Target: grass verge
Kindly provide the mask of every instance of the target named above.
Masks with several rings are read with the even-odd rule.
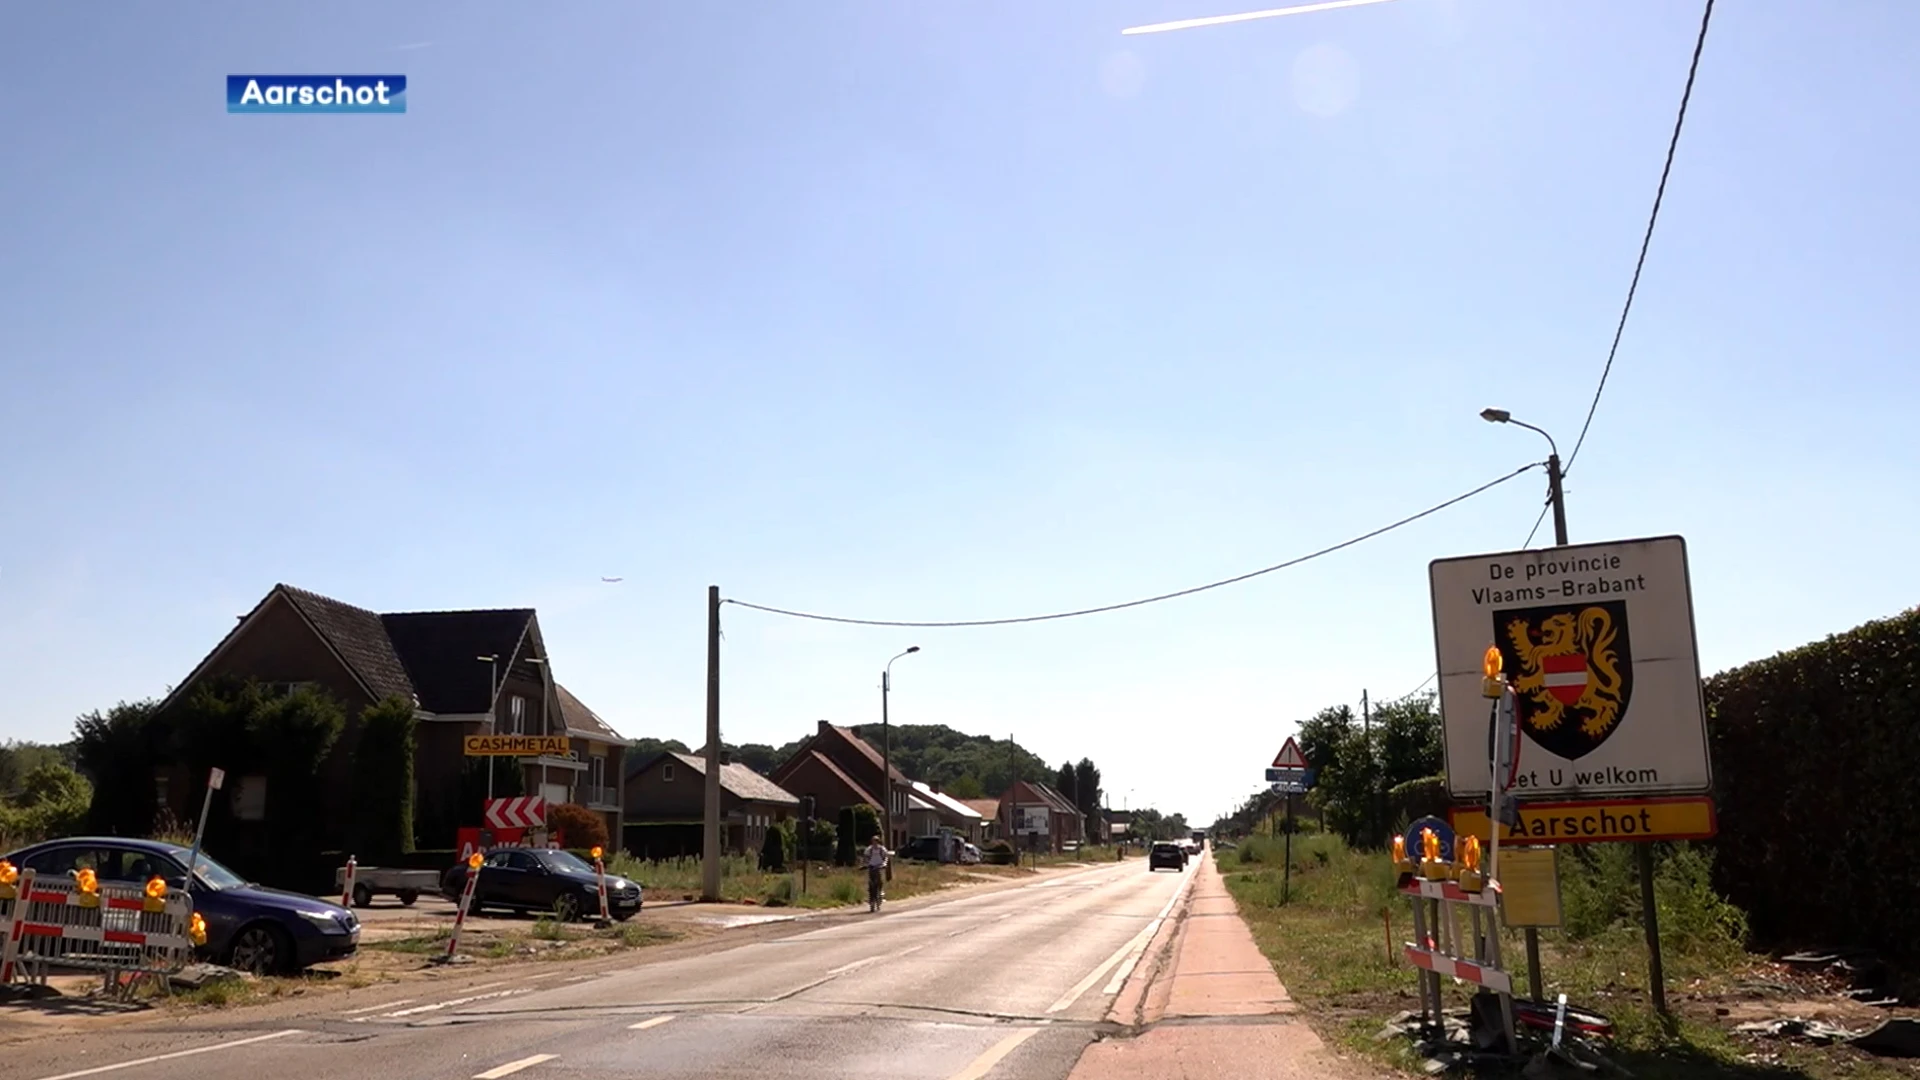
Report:
[[[865,870],[810,863],[803,877],[799,869],[775,874],[758,869],[756,860],[737,856],[723,859],[721,897],[724,901],[774,907],[829,908],[865,902]],[[640,882],[649,900],[691,900],[701,895],[701,860],[693,858],[648,862],[621,853],[608,864],[607,871]],[[886,890],[889,899],[902,899],[991,878],[1009,878],[1031,871],[1027,868],[983,865],[968,866],[897,862]]]
[[[1734,1034],[1733,1023],[1775,1015],[1807,1015],[1815,1007],[1849,1008],[1827,988],[1808,984],[1738,945],[1745,928],[1711,894],[1700,866],[1676,855],[1657,878],[1669,1001],[1674,1020],[1663,1021],[1647,1002],[1645,942],[1637,923],[1595,916],[1595,898],[1579,890],[1605,886],[1606,866],[1578,875],[1562,862],[1563,894],[1569,929],[1540,932],[1544,992],[1596,1010],[1614,1020],[1614,1058],[1642,1080],[1884,1080],[1920,1078],[1920,1063],[1878,1058],[1841,1046],[1815,1047]],[[1386,1020],[1418,1006],[1413,968],[1397,956],[1399,944],[1411,936],[1409,902],[1394,892],[1394,871],[1385,855],[1349,851],[1336,835],[1296,836],[1290,888],[1283,894],[1284,868],[1280,842],[1257,836],[1218,856],[1218,866],[1261,950],[1325,1039],[1412,1073],[1419,1067],[1404,1039],[1383,1043],[1374,1037]],[[1527,984],[1521,933],[1508,931],[1502,945],[1518,987]],[[1450,1009],[1467,1005],[1467,988],[1443,981]]]

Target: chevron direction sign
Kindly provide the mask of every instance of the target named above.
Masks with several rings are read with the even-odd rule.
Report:
[[[533,796],[488,799],[483,817],[487,825],[495,829],[510,829],[544,827],[546,818],[546,807],[544,798]]]

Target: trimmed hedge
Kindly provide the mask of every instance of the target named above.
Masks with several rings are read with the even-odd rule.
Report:
[[[1920,878],[1913,837],[1920,812],[1920,613],[1919,609],[1719,674],[1704,683],[1720,823],[1715,864],[1717,883],[1748,915],[1756,941],[1777,945],[1864,946],[1906,966],[1920,961],[1920,942],[1905,928]]]

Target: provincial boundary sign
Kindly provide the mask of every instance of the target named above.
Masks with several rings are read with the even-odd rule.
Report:
[[[1665,537],[1435,560],[1430,571],[1448,788],[1455,798],[1485,797],[1489,788],[1490,706],[1481,693],[1483,656],[1492,644],[1515,691],[1517,721],[1522,733],[1514,794],[1522,799],[1617,799],[1706,793],[1712,788],[1684,539]]]

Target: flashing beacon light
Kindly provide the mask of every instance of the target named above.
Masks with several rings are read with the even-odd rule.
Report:
[[[1434,863],[1439,861],[1441,846],[1439,836],[1430,828],[1422,828],[1421,835],[1422,854],[1425,862]]]
[[[164,911],[167,892],[167,886],[163,878],[155,874],[144,886],[144,899],[142,905],[144,911],[151,912],[159,912]]]
[[[75,876],[76,886],[81,893],[90,895],[98,893],[99,885],[96,872],[92,869],[84,868],[76,871]]]
[[[594,846],[590,851],[591,857],[597,861],[602,858],[603,850],[600,846]]]
[[[19,871],[11,862],[0,858],[0,886],[11,886],[16,884],[19,875]]]
[[[1463,889],[1476,892],[1485,887],[1485,880],[1480,870],[1481,846],[1477,836],[1468,835],[1460,841],[1457,881]]]
[[[1490,698],[1499,698],[1504,691],[1504,680],[1502,675],[1503,659],[1496,645],[1490,643],[1483,657],[1483,695]]]
[[[484,860],[480,853],[476,852],[468,858],[468,865],[471,870],[476,871],[480,870]]]
[[[1392,858],[1396,865],[1407,863],[1405,839],[1403,835],[1395,835],[1392,839]]]
[[[204,946],[207,939],[207,929],[205,919],[199,911],[191,912],[188,928],[188,936],[195,946]]]

